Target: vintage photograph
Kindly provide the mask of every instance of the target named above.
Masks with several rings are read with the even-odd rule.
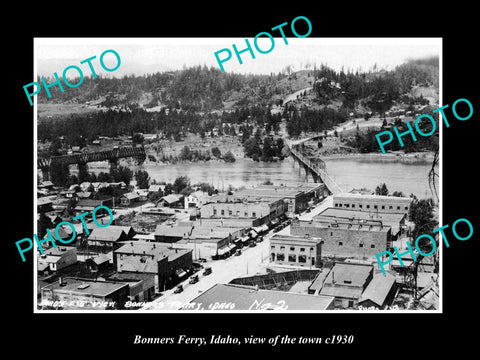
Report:
[[[34,38],[34,81],[26,90],[25,106],[33,106],[35,117],[35,153],[36,235],[42,248],[34,247],[34,312],[229,312],[354,312],[442,312],[442,283],[441,238],[433,231],[442,225],[441,132],[446,130],[438,110],[442,105],[442,38],[340,38],[288,37],[288,44],[275,33],[274,39],[216,38]],[[415,120],[426,113],[436,122]]]

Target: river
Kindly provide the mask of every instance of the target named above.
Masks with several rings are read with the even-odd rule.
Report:
[[[282,161],[269,163],[263,162],[254,162],[249,159],[237,158],[236,163],[210,162],[186,163],[170,165],[158,165],[147,163],[142,166],[149,173],[151,178],[160,181],[173,182],[178,176],[188,176],[192,184],[200,182],[208,182],[220,190],[227,189],[230,185],[235,188],[244,186],[250,187],[269,180],[275,184],[283,184],[290,185],[305,181],[305,171],[294,164],[292,159],[288,158]],[[432,197],[428,182],[428,175],[431,164],[409,164],[398,162],[382,162],[346,159],[326,159],[327,173],[332,177],[343,190],[349,191],[353,188],[365,188],[373,190],[381,183],[385,183],[390,192],[400,191],[407,196],[413,193],[419,198]],[[309,176],[308,181],[314,181]]]

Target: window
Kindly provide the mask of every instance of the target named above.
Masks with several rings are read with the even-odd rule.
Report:
[[[407,207],[406,205],[405,210],[408,210],[408,206]]]
[[[373,244],[372,243],[370,247],[372,248],[375,248],[375,245]]]
[[[240,210],[237,210],[236,212],[236,216],[240,216]]]
[[[227,211],[229,212],[229,216],[232,216],[233,214],[232,210]]]
[[[342,204],[339,204],[339,207],[342,207]]]
[[[389,206],[389,209],[393,209],[393,206]]]
[[[256,212],[252,212],[252,217],[256,218],[254,217],[256,217]]]
[[[275,245],[271,245],[271,249],[275,249]]]
[[[339,246],[343,246],[343,242],[339,242],[338,244]]]
[[[275,260],[275,253],[272,253],[271,256],[271,261],[274,262]]]
[[[359,204],[359,208],[362,208],[364,206],[361,204]]]
[[[222,208],[221,213],[222,216],[225,215],[225,212]]]
[[[305,248],[300,248],[301,253],[302,252],[305,252]]]
[[[368,210],[370,207],[370,205],[365,206],[367,207]]]
[[[397,206],[397,210],[400,210],[400,206]]]
[[[314,248],[312,247],[311,246],[310,251],[314,251]],[[323,242],[322,243],[323,245]]]
[[[280,246],[280,250],[285,250],[285,246]]]
[[[363,248],[363,245],[365,244],[361,243],[359,245],[360,248]]]
[[[335,203],[335,207],[338,207],[338,203]]]
[[[352,208],[355,208],[355,204],[352,204]]]
[[[213,215],[217,215],[217,209],[213,209]]]
[[[345,207],[349,208],[351,206],[349,204],[345,204]]]
[[[291,262],[296,262],[296,255],[294,255],[290,254],[288,257],[288,261]]]
[[[374,209],[377,209],[379,207],[376,205],[374,205]]]
[[[333,232],[331,232],[330,235],[333,236]]]
[[[278,253],[276,254],[277,260],[278,261],[284,261],[285,259],[285,258],[284,254]]]
[[[381,208],[383,209],[381,210],[385,209],[385,207],[383,204]]]
[[[295,251],[295,247],[290,247],[290,251]]]
[[[245,217],[248,217],[248,212],[245,211],[244,214]]]
[[[299,255],[298,260],[299,263],[306,263],[307,260],[306,255]]]

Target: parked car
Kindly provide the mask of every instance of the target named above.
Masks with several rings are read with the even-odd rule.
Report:
[[[197,283],[199,280],[198,275],[194,275],[190,278],[189,283],[192,284]]]
[[[212,273],[212,271],[211,267],[206,267],[203,272],[203,275],[208,275]]]
[[[235,253],[235,256],[240,256],[242,252],[241,251],[240,249],[237,249]]]
[[[198,262],[203,263],[207,261],[205,258],[198,258],[197,262],[198,260]]]
[[[179,293],[183,292],[183,287],[180,283],[179,286],[178,284],[174,291],[174,293]]]
[[[255,247],[256,245],[256,241],[254,240],[252,240],[249,245],[251,247]]]
[[[258,242],[262,242],[263,240],[263,236],[259,236],[256,241]]]
[[[203,264],[202,266],[201,264],[196,262],[192,262],[192,267],[194,271],[198,271],[202,269],[203,268]]]

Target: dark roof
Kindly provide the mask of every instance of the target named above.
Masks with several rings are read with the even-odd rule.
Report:
[[[108,227],[103,228],[97,227],[99,228],[94,228],[89,236],[88,241],[106,241],[115,242],[121,240],[126,237],[126,235],[122,227],[112,225]]]

